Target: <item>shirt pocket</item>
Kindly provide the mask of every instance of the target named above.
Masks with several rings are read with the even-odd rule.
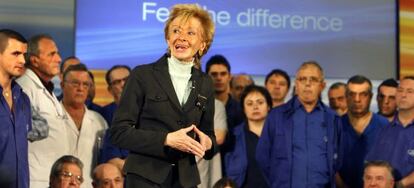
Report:
[[[410,141],[408,145],[408,147],[406,151],[407,152],[408,162],[412,165],[414,165],[414,141]]]
[[[171,111],[171,107],[170,102],[168,96],[163,93],[158,93],[154,94],[149,94],[147,97],[146,102],[144,106],[144,110],[150,114],[152,114],[158,116],[165,116],[170,115]]]

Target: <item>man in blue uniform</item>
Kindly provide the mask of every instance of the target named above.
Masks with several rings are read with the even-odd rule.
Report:
[[[259,165],[262,169],[269,184],[272,188],[284,188],[323,187],[335,187],[335,176],[338,158],[338,145],[340,138],[340,118],[334,111],[321,102],[320,97],[321,93],[325,86],[323,70],[315,61],[310,61],[302,64],[298,69],[295,80],[296,96],[286,103],[281,106],[274,108],[269,114],[263,129],[262,135],[259,139],[256,152],[256,158]]]
[[[413,139],[414,133],[414,76],[409,77],[406,77],[400,81],[400,84],[397,90],[396,101],[397,99],[397,106],[399,110],[394,120],[390,125],[385,127],[379,134],[374,146],[366,158],[367,161],[378,160],[388,161],[395,170],[395,180],[398,188],[405,187],[414,187],[414,143]]]
[[[348,113],[341,117],[343,128],[343,140],[342,145],[343,147],[342,166],[339,171],[338,184],[343,184],[347,187],[357,188],[359,187],[363,187],[363,183],[362,179],[364,167],[364,160],[367,154],[373,146],[377,136],[381,129],[388,125],[387,119],[380,115],[373,113],[369,110],[371,100],[373,95],[372,90],[372,84],[370,80],[364,76],[357,75],[350,78],[346,86],[346,96],[348,108]]]
[[[27,46],[26,41],[22,35],[14,31],[3,28],[0,32],[0,90],[2,94],[0,96],[0,151],[0,187],[19,188],[29,188],[28,146],[27,137],[27,133],[31,128],[31,112],[29,99],[18,84],[14,80],[15,77],[21,76],[24,72],[24,66],[25,62],[24,55],[27,50]]]

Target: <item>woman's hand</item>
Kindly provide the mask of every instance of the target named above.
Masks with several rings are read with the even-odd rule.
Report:
[[[164,144],[170,147],[184,152],[191,153],[201,158],[204,156],[206,150],[205,143],[203,146],[203,142],[204,144],[206,138],[202,138],[198,132],[197,134],[197,131],[202,133],[205,137],[209,137],[197,129],[195,125],[192,125],[186,128],[183,128],[174,132],[168,133]],[[187,135],[187,133],[192,131],[193,129],[197,135],[198,134],[200,138],[200,144],[199,142]],[[208,140],[210,141],[210,146],[209,146],[211,149],[211,140]]]
[[[207,150],[210,150],[212,146],[212,141],[209,136],[208,136],[205,134],[195,126],[193,125],[194,126],[194,130],[197,135],[198,135],[200,142],[200,144],[205,148],[205,152]]]

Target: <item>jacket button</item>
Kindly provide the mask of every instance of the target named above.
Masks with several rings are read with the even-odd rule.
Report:
[[[154,97],[158,100],[160,100],[162,98],[159,96]]]
[[[183,121],[179,120],[177,122],[178,125],[183,125]]]

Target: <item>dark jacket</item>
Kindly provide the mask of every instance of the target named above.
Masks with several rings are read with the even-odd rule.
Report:
[[[259,165],[263,171],[270,187],[275,188],[287,188],[291,187],[292,165],[292,139],[293,127],[294,101],[297,97],[293,97],[290,101],[283,105],[275,108],[269,113],[256,149],[256,158]],[[340,165],[339,152],[341,152],[340,146],[341,138],[341,126],[340,117],[326,105],[322,104],[324,112],[324,122],[328,129],[327,152],[329,172],[331,185],[330,187],[335,187],[335,174]]]
[[[172,169],[172,165],[176,165],[178,168],[180,184],[184,187],[193,187],[200,183],[200,179],[194,156],[171,148],[164,145],[165,140],[168,133],[187,127],[194,124],[202,131],[211,138],[213,145],[212,149],[206,152],[205,157],[207,159],[211,158],[216,153],[217,147],[215,140],[213,125],[214,107],[214,94],[213,85],[210,77],[197,69],[192,68],[192,75],[190,79],[193,85],[191,92],[186,102],[182,108],[179,103],[168,70],[168,66],[167,55],[165,55],[154,63],[145,65],[137,66],[131,73],[123,91],[119,106],[115,113],[112,125],[110,129],[110,136],[113,144],[122,148],[130,150],[124,168],[124,172],[136,174],[153,182],[159,184],[164,182]]]

